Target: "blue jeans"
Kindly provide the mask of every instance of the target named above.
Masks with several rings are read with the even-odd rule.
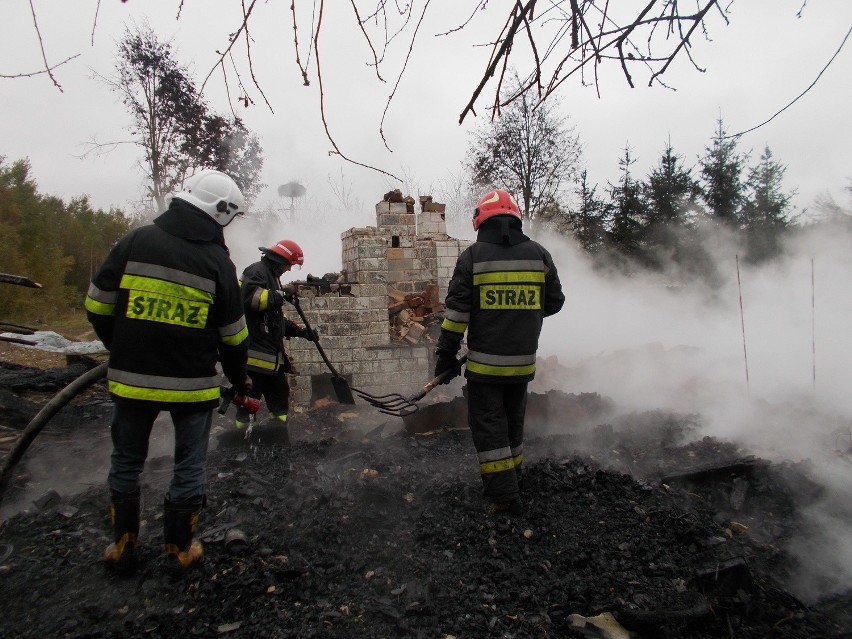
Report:
[[[149,439],[152,427],[159,413],[159,409],[117,402],[114,406],[111,429],[113,447],[108,483],[112,490],[127,493],[134,492],[139,485],[139,477],[143,470],[148,453]],[[212,421],[212,409],[207,409],[200,411],[170,411],[174,427],[174,467],[168,495],[172,502],[181,502],[204,494],[206,479],[206,465],[209,437]]]

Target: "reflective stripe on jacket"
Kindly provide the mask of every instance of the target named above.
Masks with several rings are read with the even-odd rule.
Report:
[[[459,256],[445,301],[446,308],[437,351],[456,353],[466,331],[469,351],[465,374],[467,378],[482,382],[517,383],[534,379],[536,355],[543,318],[559,311],[565,302],[557,272],[550,255],[541,245],[518,233],[523,240],[513,244],[484,241],[481,232],[479,239]]]
[[[281,285],[277,276],[270,266],[263,259],[248,266],[243,272],[240,278],[241,294],[249,337],[248,370],[254,373],[276,374],[282,366],[286,372],[292,372],[292,368],[284,350],[284,339],[291,337],[301,336],[303,328],[283,316],[282,309],[269,309],[270,291],[280,289]]]
[[[108,388],[116,400],[150,402],[162,410],[181,409],[199,410],[219,405],[219,385],[218,360],[231,384],[244,380],[248,332],[243,314],[235,268],[222,244],[215,239],[221,231],[207,227],[206,215],[179,200],[173,200],[172,208],[152,224],[131,231],[115,245],[93,278],[85,302],[88,317],[98,335],[109,350]]]

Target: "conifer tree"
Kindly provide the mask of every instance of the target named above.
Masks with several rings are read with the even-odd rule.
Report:
[[[747,155],[740,153],[737,148],[737,139],[728,136],[721,117],[717,122],[717,128],[710,145],[705,148],[706,154],[700,159],[701,187],[702,198],[712,219],[738,229],[742,222],[742,207],[745,195],[742,174],[747,162]]]
[[[699,206],[697,201],[699,196],[700,188],[690,169],[685,167],[681,156],[676,155],[670,141],[666,145],[657,165],[651,171],[643,185],[643,190],[647,203],[646,226],[644,236],[646,249],[652,262],[659,265],[664,261],[682,262],[685,257],[682,244],[688,241],[687,235],[694,225]]]
[[[746,184],[747,188],[747,195],[743,209],[743,224],[746,235],[749,259],[753,261],[761,261],[772,257],[778,253],[780,239],[789,222],[789,217],[793,193],[788,193],[783,190],[782,181],[787,168],[775,159],[769,147],[765,146],[757,165],[750,168]]]
[[[609,241],[612,247],[626,256],[634,258],[641,258],[641,249],[644,221],[647,216],[647,207],[643,197],[641,184],[632,177],[631,167],[636,161],[632,155],[632,149],[626,144],[624,154],[619,161],[621,176],[618,183],[609,185],[612,202],[612,223],[608,233]]]

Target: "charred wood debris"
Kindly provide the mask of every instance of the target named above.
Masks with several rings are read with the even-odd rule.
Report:
[[[391,341],[403,345],[412,345],[420,343],[437,341],[440,334],[440,327],[443,317],[444,306],[439,300],[439,288],[435,283],[428,283],[421,292],[408,293],[389,287],[388,296],[389,300],[388,305],[389,327]],[[351,285],[346,282],[346,272],[330,273],[317,277],[309,274],[305,280],[290,283],[301,296],[308,290],[314,295],[338,294],[342,296],[352,295]]]

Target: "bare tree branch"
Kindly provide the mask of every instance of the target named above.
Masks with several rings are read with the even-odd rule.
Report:
[[[321,119],[326,135],[334,150],[328,153],[331,155],[337,155],[346,161],[359,166],[373,170],[388,176],[398,181],[402,181],[398,177],[386,171],[351,159],[342,153],[331,135],[326,117],[323,84],[319,51],[319,39],[324,7],[324,0],[320,0],[320,6],[318,19],[314,36],[314,49],[317,66],[317,76],[320,94],[320,109]]]
[[[294,46],[297,66],[299,67],[303,80],[303,86],[310,86],[307,69],[307,65],[303,66],[300,57],[299,51],[298,32],[295,7],[295,0],[291,0],[290,10],[291,8],[294,37]]]
[[[373,56],[375,70],[377,77],[380,81],[385,82],[379,71],[379,67],[380,63],[371,39],[368,34],[360,17],[358,9],[355,0],[351,0],[351,5],[355,13],[358,26],[367,42]]]
[[[52,81],[55,86],[62,92],[64,91],[56,79],[52,72],[53,67],[48,63],[44,49],[44,46],[37,19],[35,9],[32,3],[32,0],[29,0],[29,4],[31,11],[35,28],[37,35],[41,52],[45,67],[45,71]]]
[[[224,52],[217,51],[220,56],[218,61],[206,76],[200,87],[199,93],[203,93],[207,82],[217,66],[222,65],[225,57],[231,50],[242,32],[247,29],[247,22],[255,5],[257,0],[252,0],[251,4],[247,12],[243,5],[243,20],[236,32],[231,35],[228,46]]]
[[[257,81],[254,71],[254,67],[251,52],[251,39],[248,26],[248,19],[251,9],[246,13],[245,0],[242,0],[242,7],[244,19],[245,29],[246,52],[250,74],[253,82],[255,86],[260,93],[271,113],[275,113],[266,96]],[[246,91],[244,101],[247,107],[248,102],[250,99]],[[252,0],[252,7],[254,4],[255,0]]]
[[[639,73],[648,77],[648,85],[668,86],[661,80],[676,59],[685,57],[699,73],[704,71],[693,56],[693,40],[699,32],[709,39],[708,27],[713,7],[727,24],[730,5],[716,0],[644,0],[641,4],[606,0],[517,0],[511,2],[476,0],[463,20],[451,29],[440,29],[436,35],[447,36],[471,27],[474,19],[490,10],[503,13],[500,29],[486,42],[473,45],[490,47],[489,59],[457,121],[461,124],[469,113],[476,115],[476,106],[486,85],[495,89],[490,107],[493,120],[509,103],[534,90],[539,106],[569,79],[577,75],[582,86],[594,84],[597,94],[601,96],[601,68],[617,64],[628,85],[632,88]],[[417,18],[414,0],[348,0],[352,9],[350,29],[357,29],[369,49],[366,65],[372,67],[379,81],[386,82],[381,66],[389,63],[392,50],[403,63],[380,119],[379,133],[385,147],[389,149],[384,126],[391,103],[401,91],[402,80],[421,42],[427,10],[442,17],[431,0],[425,0]],[[251,95],[258,91],[270,111],[274,111],[255,73],[254,58],[258,47],[250,29],[252,20],[260,20],[257,0],[241,0],[242,18],[228,36],[227,45],[215,50],[218,58],[199,87],[202,94],[217,68],[221,70],[229,102],[233,97],[247,106],[256,102]],[[310,55],[318,54],[318,33],[324,10],[323,0],[314,0],[309,38],[302,40],[309,28],[297,21],[296,0],[290,0],[295,58],[303,85],[311,85]],[[45,66],[43,71],[62,90],[52,72],[58,65],[48,65],[32,0],[29,0]],[[508,94],[503,89],[507,69],[516,64],[523,81]],[[336,154],[342,155],[332,139],[323,109],[323,125]],[[92,37],[93,41],[102,0],[97,0]],[[177,20],[181,18],[186,0],[178,0]],[[341,5],[335,2],[334,17],[340,21]],[[251,77],[251,87],[244,86],[241,73]],[[234,48],[238,40],[245,36],[245,49]],[[324,87],[320,87],[320,105],[325,107]],[[231,95],[230,86],[239,86],[240,95]],[[5,78],[35,75],[25,73],[0,76]],[[800,16],[806,8],[807,0],[801,0]],[[300,40],[305,41],[307,52],[300,50]],[[317,77],[321,83],[323,77],[318,68]],[[403,41],[404,55],[397,40]],[[228,76],[236,75],[236,84]]]
[[[31,77],[44,74],[49,74],[53,70],[80,56],[82,54],[76,54],[56,64],[55,64],[47,69],[43,69],[33,72],[25,72],[14,74],[6,74],[0,73],[0,78],[10,79]]]
[[[830,59],[822,69],[812,83],[803,91],[790,102],[766,120],[755,126],[735,134],[725,136],[721,139],[739,137],[745,134],[753,131],[767,124],[794,104],[813,88],[843,48],[852,32],[852,27],[847,32],[838,48]]]
[[[502,42],[494,57],[476,89],[475,89],[471,99],[460,115],[459,122],[461,124],[468,113],[473,111],[475,102],[490,77],[493,77],[497,65],[503,56],[506,55],[514,39],[514,36],[518,28],[523,22],[526,16],[535,6],[536,0],[528,0],[527,4],[523,7],[518,15],[513,19],[506,37]]]
[[[380,135],[385,146],[389,151],[391,150],[388,145],[383,130],[383,126],[388,109],[400,83],[407,67],[414,45],[418,32],[431,0],[426,0],[422,13],[411,39],[408,52],[406,56],[405,60],[394,87],[388,99],[382,115],[380,126]]]

